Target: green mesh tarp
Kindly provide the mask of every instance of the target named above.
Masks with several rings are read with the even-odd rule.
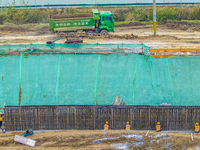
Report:
[[[199,101],[200,94],[199,90],[200,80],[200,60],[198,56],[188,57],[180,57],[156,58],[146,55],[142,55],[139,53],[119,52],[104,54],[106,53],[60,53],[52,54],[46,53],[33,55],[21,52],[19,55],[1,55],[0,60],[0,107],[2,107],[4,102],[6,105],[76,105],[111,105],[117,95],[121,98],[126,105],[159,105],[165,103],[173,105],[182,105],[186,106],[199,105],[200,99]]]
[[[98,44],[100,43],[92,44],[78,44],[74,43],[68,44],[57,44],[53,43],[55,44],[36,44],[16,45],[0,45],[0,54],[19,54],[20,52],[27,53],[35,53],[33,52],[42,53],[46,52],[51,53],[98,53],[115,53],[122,52],[137,53],[141,53],[148,54],[149,52],[150,47],[149,47],[144,44],[126,44],[120,43],[122,44]]]

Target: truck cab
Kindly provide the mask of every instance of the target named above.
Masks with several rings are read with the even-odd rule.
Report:
[[[95,27],[94,32],[99,33],[101,33],[101,35],[107,35],[109,31],[110,32],[115,32],[115,25],[112,12],[108,11],[99,11],[96,9],[91,10],[93,11],[93,20],[95,20]]]
[[[109,11],[101,11],[99,12],[100,16],[100,25],[99,29],[101,30],[105,29],[109,32],[115,32],[115,25],[113,17],[113,14]]]

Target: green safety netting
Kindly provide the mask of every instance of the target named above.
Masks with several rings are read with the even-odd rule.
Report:
[[[128,52],[149,54],[149,51],[150,47],[145,45],[146,44],[122,44],[124,43],[118,44],[98,44],[100,43],[92,44],[78,44],[74,43],[70,44],[57,44],[53,43],[55,44],[36,44],[16,45],[0,45],[0,54],[14,54],[22,52],[26,53],[37,52],[41,53],[48,52],[61,53],[59,52],[69,53],[76,52],[74,53],[79,53],[79,52],[83,53],[98,52],[102,53],[119,52]]]
[[[0,60],[0,107],[2,107],[4,103],[12,106],[21,104],[19,105],[111,105],[117,95],[122,98],[126,105],[159,105],[165,103],[172,105],[197,106],[200,102],[199,98],[200,96],[199,88],[200,82],[200,61],[199,56],[181,57],[155,58],[151,56],[138,53],[129,52],[125,53],[118,52],[106,54],[104,53],[68,53],[64,54],[60,53],[53,54],[31,55],[27,55],[21,51],[19,55],[1,55]],[[35,50],[39,51],[37,47],[46,48],[46,45],[35,45]],[[27,45],[21,45],[21,49],[28,47]],[[75,45],[83,47],[88,45]],[[112,46],[106,45],[107,49]],[[20,47],[15,46],[16,49],[20,49]],[[101,46],[105,47],[104,44],[100,44]]]

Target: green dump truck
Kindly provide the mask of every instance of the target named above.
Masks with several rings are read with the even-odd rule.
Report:
[[[49,21],[50,26],[50,30],[54,32],[75,32],[82,31],[86,33],[99,33],[102,35],[107,35],[109,31],[110,32],[114,32],[115,30],[115,25],[112,12],[108,11],[98,11],[97,9],[93,9],[93,14],[78,14],[68,15],[56,16],[52,16],[50,20]]]

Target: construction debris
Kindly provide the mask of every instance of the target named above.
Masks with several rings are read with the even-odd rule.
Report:
[[[191,139],[193,142],[193,136],[191,132]]]
[[[116,96],[115,100],[113,104],[114,105],[120,105],[122,101],[122,97],[119,101],[119,96]]]
[[[33,133],[35,132],[31,129],[27,129],[25,132],[24,134],[23,132],[24,136],[25,137],[31,135],[35,134]]]
[[[14,141],[17,142],[30,146],[33,146],[31,147],[35,146],[36,141],[26,138],[21,136],[15,135]]]
[[[159,104],[162,106],[171,106],[171,104],[168,104],[164,102],[165,103]]]
[[[149,131],[149,129],[146,134],[146,137],[148,135]]]
[[[66,40],[64,44],[75,43],[79,44],[82,43],[83,43],[83,41],[82,37],[74,38],[70,37],[72,36],[66,36],[68,35],[64,33],[65,36],[61,35],[60,36],[60,37],[52,41],[47,41],[46,44],[53,44],[57,41],[62,39],[64,36],[66,39]]]
[[[65,44],[74,43],[83,43],[83,39],[81,37],[79,38],[67,38],[66,36],[67,41],[66,39]]]
[[[52,41],[47,41],[46,44],[52,44],[61,39],[62,38],[58,38]]]

